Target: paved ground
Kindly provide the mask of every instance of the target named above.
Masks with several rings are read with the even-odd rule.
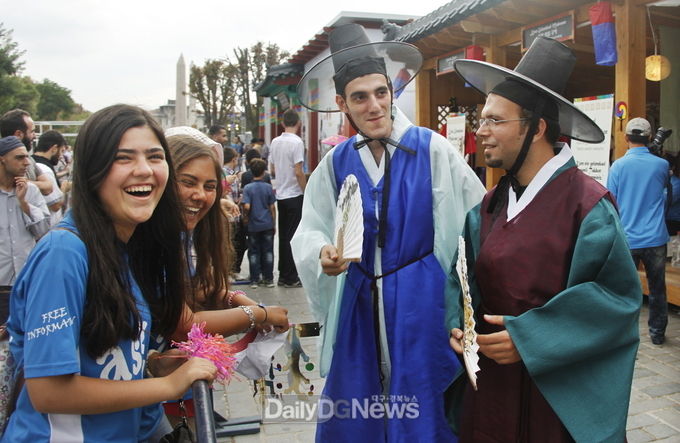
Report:
[[[640,322],[641,340],[635,372],[627,429],[628,442],[632,443],[653,441],[664,442],[680,442],[680,315],[675,311],[670,313],[666,344],[659,346],[652,345],[646,332],[647,309],[645,305],[642,312]],[[220,442],[249,443],[261,442],[270,443],[306,443],[314,441],[315,424],[293,423],[288,422],[280,424],[267,423],[261,426],[258,434],[221,438]],[[259,396],[253,397],[252,384],[243,380],[232,382],[228,388],[226,398],[222,392],[216,392],[216,410],[226,416],[233,418],[260,415]],[[270,304],[276,304],[288,307],[290,320],[297,324],[313,320],[302,289],[288,289],[280,287],[271,289],[259,288],[254,290],[242,285],[251,298]],[[310,384],[302,383],[305,390],[314,385],[314,392],[321,392],[323,382],[315,365],[312,371],[302,370],[303,374],[310,380]],[[311,362],[318,363],[315,338],[302,338],[301,343],[304,350],[309,354]],[[282,349],[277,353],[274,363],[285,365],[287,358]],[[274,383],[281,383],[284,390],[288,385],[287,381],[278,375]]]

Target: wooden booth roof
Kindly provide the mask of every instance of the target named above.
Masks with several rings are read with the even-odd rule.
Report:
[[[510,60],[521,57],[519,44],[522,26],[533,24],[571,9],[575,11],[575,21],[577,25],[575,43],[566,42],[575,52],[593,53],[591,28],[582,24],[589,23],[588,8],[593,4],[592,0],[453,0],[430,13],[400,28],[393,39],[414,44],[422,51],[425,59],[456,51],[470,44],[489,46],[489,36],[494,36],[497,45],[513,47],[508,54]],[[634,0],[640,6],[649,5],[653,23],[655,28],[662,25],[676,27],[680,26],[680,8],[654,6],[663,2],[652,0]],[[651,35],[647,45],[653,50]]]

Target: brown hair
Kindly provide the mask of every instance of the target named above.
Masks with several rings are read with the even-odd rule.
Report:
[[[199,221],[192,234],[193,244],[196,255],[195,272],[191,279],[192,295],[188,297],[192,310],[211,309],[217,309],[222,307],[223,298],[229,289],[229,274],[232,266],[233,254],[229,224],[222,212],[220,202],[223,192],[221,177],[222,171],[212,148],[187,135],[174,135],[167,138],[176,173],[191,161],[201,157],[208,157],[213,160],[217,182],[216,200],[203,219]],[[196,293],[201,293],[205,296],[201,298],[196,297]]]

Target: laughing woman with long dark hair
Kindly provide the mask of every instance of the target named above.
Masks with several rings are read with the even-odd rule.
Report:
[[[212,363],[202,359],[190,359],[168,376],[144,379],[144,367],[151,335],[170,336],[180,321],[185,301],[186,277],[181,233],[184,229],[168,147],[161,129],[147,112],[133,106],[115,105],[94,113],[82,127],[75,144],[73,177],[73,209],[58,226],[40,241],[29,258],[13,289],[8,327],[12,338],[11,350],[25,377],[25,382],[2,441],[138,441],[143,433],[141,407],[177,398],[197,379],[212,379],[216,371]]]

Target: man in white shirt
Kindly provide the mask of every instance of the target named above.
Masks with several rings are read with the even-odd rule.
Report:
[[[55,168],[58,165],[60,157],[66,146],[66,142],[62,134],[54,130],[50,130],[41,135],[32,157],[35,161],[38,168],[41,172],[49,177],[53,187],[53,191],[49,194],[44,196],[45,200],[50,211],[50,222],[52,226],[56,225],[63,217],[62,210],[64,203],[64,193],[62,190],[62,183],[58,177]]]
[[[301,287],[291,250],[290,242],[301,220],[303,197],[306,184],[306,178],[303,170],[304,154],[304,145],[302,139],[297,135],[300,125],[300,120],[298,114],[289,108],[283,115],[284,133],[272,140],[270,148],[270,172],[273,179],[276,192],[278,211],[279,257],[279,286],[292,287]]]

